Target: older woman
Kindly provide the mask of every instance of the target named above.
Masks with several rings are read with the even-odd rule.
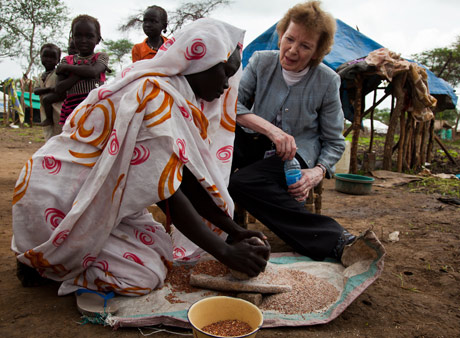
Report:
[[[331,177],[336,163],[340,158],[344,149],[344,139],[342,135],[343,115],[339,94],[340,78],[334,71],[321,63],[324,56],[331,50],[335,31],[335,19],[321,9],[318,1],[311,1],[293,6],[277,24],[280,50],[255,52],[244,71],[239,87],[237,124],[247,129],[237,128],[233,167],[239,169],[231,177],[229,190],[233,199],[300,253],[318,259],[333,257],[340,259],[344,244],[351,242],[354,238],[332,219],[327,217],[308,213],[299,201],[304,201],[310,190],[326,176]],[[284,161],[295,157],[300,161],[302,169],[302,178],[287,188],[283,168]]]
[[[162,285],[173,258],[197,259],[204,249],[229,267],[254,276],[264,269],[270,246],[257,246],[251,237],[266,238],[260,233],[243,229],[232,221],[233,203],[226,188],[230,172],[229,149],[233,145],[237,88],[240,71],[240,48],[245,31],[216,20],[202,19],[187,26],[164,44],[154,59],[137,62],[123,71],[117,80],[92,91],[86,100],[77,107],[67,120],[62,133],[49,141],[26,163],[17,182],[13,199],[13,233],[12,248],[21,264],[35,269],[41,276],[62,282],[58,294],[67,294],[81,288],[100,291],[110,291],[129,296],[143,295]],[[156,202],[171,218],[176,228],[172,234],[176,242],[171,242],[171,237],[145,208]],[[231,246],[225,242],[226,233],[239,240]],[[184,241],[177,228],[194,243]]]

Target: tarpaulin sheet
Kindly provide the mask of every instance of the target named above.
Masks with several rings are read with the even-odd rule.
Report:
[[[343,256],[342,260],[346,266],[334,260],[329,260],[318,262],[307,257],[291,253],[282,253],[272,254],[270,262],[281,266],[285,268],[302,271],[325,280],[330,283],[339,291],[337,299],[324,310],[306,313],[284,314],[278,311],[270,310],[263,310],[264,321],[262,327],[306,326],[327,323],[339,316],[360,294],[379,277],[383,269],[384,263],[385,249],[372,231],[365,231]],[[206,289],[198,289],[192,292],[179,292],[167,282],[162,288],[140,297],[129,297],[117,296],[113,299],[119,306],[118,312],[107,317],[104,324],[115,328],[128,326],[133,327],[143,327],[161,324],[171,326],[186,328],[191,328],[187,318],[188,308],[197,301],[206,297],[218,295],[218,292]],[[323,297],[319,292],[316,297]]]

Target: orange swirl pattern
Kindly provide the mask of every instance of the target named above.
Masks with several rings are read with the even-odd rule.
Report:
[[[76,276],[73,283],[75,285],[80,285],[85,288],[88,288],[88,281],[86,275],[86,270]],[[82,278],[82,282],[79,282],[79,279]]]
[[[148,102],[152,101],[153,100],[159,95],[160,91],[160,87],[157,81],[148,79],[146,80],[145,80],[140,90],[141,91],[136,94],[136,98],[138,103],[138,107],[136,111],[136,113],[142,112],[145,108]],[[150,89],[150,92],[147,93],[147,89]]]
[[[25,194],[27,190],[29,183],[32,171],[32,169],[33,161],[31,157],[26,163],[24,169],[23,167],[24,176],[22,176],[21,180],[17,182],[17,183],[14,189],[13,196],[13,200],[12,204],[15,205]]]
[[[136,98],[139,105],[135,113],[143,112],[149,102],[155,99],[163,92],[164,97],[162,103],[157,109],[150,113],[146,113],[144,117],[144,121],[148,121],[154,119],[154,121],[146,125],[146,127],[153,127],[162,123],[167,120],[171,118],[171,109],[174,101],[171,95],[161,90],[158,82],[154,80],[152,81],[147,79],[138,93]]]
[[[69,149],[69,153],[74,157],[78,159],[87,160],[85,161],[81,161],[75,160],[74,163],[89,167],[93,167],[105,146],[110,138],[115,121],[116,115],[114,104],[110,99],[107,99],[98,104],[92,105],[84,105],[77,110],[70,120],[70,126],[76,130],[70,135],[71,139],[97,147],[99,150],[89,153],[84,153],[73,151]],[[101,114],[104,121],[102,131],[96,136],[93,125],[90,129],[86,129],[84,125],[90,115],[97,113]],[[91,162],[86,161],[89,159],[95,159]]]
[[[222,202],[221,204],[218,204],[218,208],[219,207],[228,214],[228,206],[227,204],[220,193],[218,189],[215,185],[211,185],[213,186],[206,187],[206,189],[211,196],[216,200],[216,199]]]
[[[121,174],[118,179],[117,182],[117,183],[114,188],[112,194],[112,203],[113,201],[116,191],[118,188],[125,175],[126,174]]]
[[[200,136],[201,136],[203,140],[207,138],[207,130],[209,125],[209,121],[208,120],[201,110],[194,106],[191,102],[187,101],[188,104],[192,112],[193,120],[194,123],[200,132]]]
[[[228,113],[227,108],[228,94],[229,96],[230,90],[233,88],[229,88],[226,93],[223,104],[222,115],[221,119],[220,124],[223,128],[231,132],[235,132],[236,122],[236,118],[232,118],[232,116]],[[235,103],[235,110],[233,111],[236,111],[236,100]]]
[[[71,134],[71,139],[103,149],[109,139],[115,122],[116,112],[114,104],[109,98],[97,104],[93,105],[84,105],[77,110],[70,120],[70,126],[76,130]],[[84,125],[90,115],[96,113],[100,113],[104,120],[103,128],[99,135],[94,135],[94,126],[87,130]]]
[[[175,174],[180,183],[182,181],[182,177],[180,172],[180,168],[182,168],[183,164],[179,159],[176,154],[172,154],[162,173],[161,174],[158,186],[158,193],[160,200],[166,199],[165,191],[166,185],[170,196],[175,193],[174,185],[174,178]]]
[[[31,265],[38,270],[43,272],[45,270],[50,270],[59,277],[63,277],[71,272],[68,270],[61,264],[53,265],[48,262],[43,256],[43,252],[36,252],[32,249],[24,253],[25,258],[29,259]]]

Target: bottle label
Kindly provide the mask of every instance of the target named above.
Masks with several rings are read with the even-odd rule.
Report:
[[[276,151],[275,149],[271,149],[271,150],[266,151],[264,155],[264,159],[267,158],[271,157],[271,156],[275,155]]]
[[[297,169],[290,169],[292,170],[288,170],[285,172],[286,178],[286,182],[288,186],[289,186],[301,179],[301,171]]]

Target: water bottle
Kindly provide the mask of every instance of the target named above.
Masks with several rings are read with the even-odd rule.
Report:
[[[284,168],[286,179],[287,186],[289,186],[300,180],[301,176],[302,176],[301,172],[301,168],[300,164],[296,158],[295,157],[291,160],[286,160],[284,164]]]

